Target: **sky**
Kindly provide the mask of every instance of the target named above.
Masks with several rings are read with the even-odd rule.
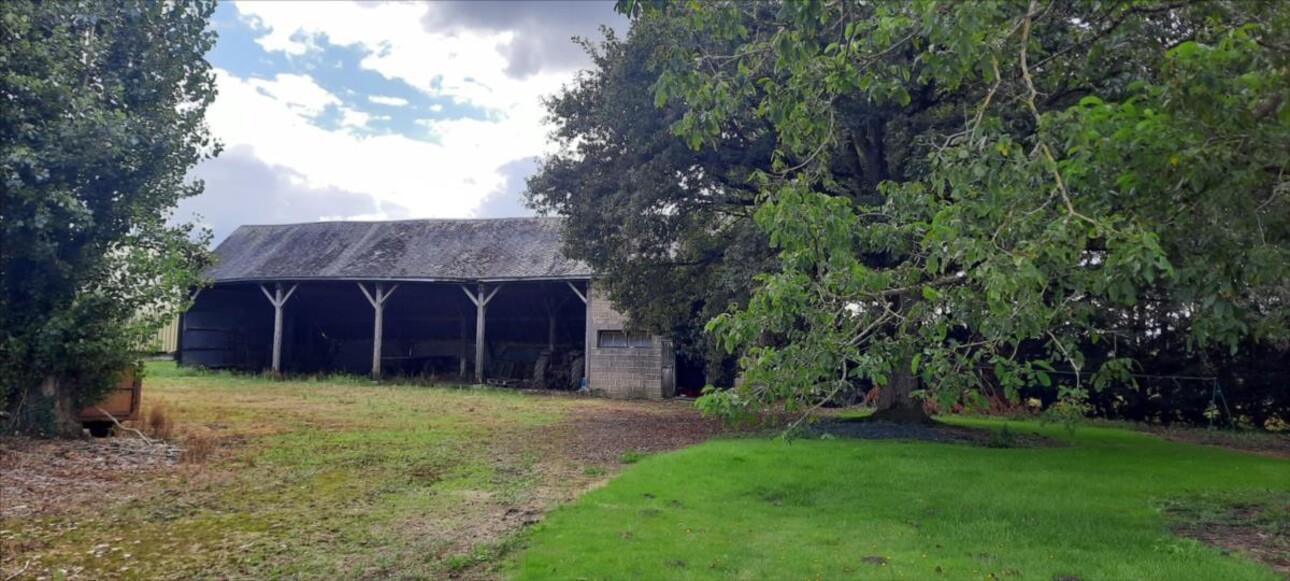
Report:
[[[536,170],[540,157],[552,151],[541,98],[555,93],[591,62],[572,37],[600,40],[602,24],[624,33],[628,20],[613,12],[613,0],[566,1],[482,1],[407,3],[345,2],[222,2],[210,24],[220,37],[208,57],[217,80],[218,95],[206,114],[211,133],[224,144],[223,154],[196,166],[189,177],[205,181],[205,193],[181,202],[174,219],[200,223],[213,231],[216,244],[240,225],[346,220],[531,216],[522,199],[525,179]]]

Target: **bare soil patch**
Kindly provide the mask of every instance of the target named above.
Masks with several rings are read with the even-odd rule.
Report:
[[[1261,529],[1252,525],[1212,524],[1201,524],[1175,527],[1175,535],[1194,539],[1212,547],[1228,552],[1239,552],[1270,566],[1279,574],[1290,579],[1290,537]]]
[[[1208,430],[1200,428],[1183,428],[1159,426],[1138,426],[1140,430],[1157,436],[1167,440],[1195,444],[1214,446],[1235,450],[1254,453],[1275,458],[1290,459],[1290,433],[1250,432],[1235,432],[1224,430]]]
[[[600,400],[595,405],[571,411],[558,423],[538,428],[532,437],[555,448],[562,457],[590,465],[603,464],[619,464],[623,455],[629,453],[661,453],[700,443],[720,434],[734,432],[724,428],[719,420],[704,418],[687,402],[675,401],[624,401]]]
[[[86,503],[133,498],[144,491],[147,474],[171,469],[177,465],[182,449],[163,443],[151,444],[133,437],[84,439],[80,440],[40,440],[23,437],[2,437],[0,441],[0,519],[19,517],[36,514],[51,515],[72,510]]]
[[[1172,529],[1177,536],[1193,539],[1227,553],[1233,552],[1242,553],[1252,559],[1269,565],[1279,574],[1290,579],[1290,493],[1267,491],[1235,497],[1189,497],[1169,499],[1162,502],[1163,513],[1173,522]]]

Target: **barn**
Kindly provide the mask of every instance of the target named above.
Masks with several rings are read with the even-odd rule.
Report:
[[[286,225],[241,226],[216,248],[217,262],[207,273],[210,284],[197,292],[194,303],[181,319],[177,359],[182,366],[302,374],[344,373],[415,377],[434,381],[487,383],[537,388],[582,389],[615,398],[661,398],[675,394],[675,356],[668,338],[631,332],[625,328],[625,317],[597,291],[588,265],[562,255],[560,218],[511,218],[503,219],[328,222]]]

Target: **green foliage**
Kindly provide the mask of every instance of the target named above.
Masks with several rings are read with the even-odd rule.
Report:
[[[201,183],[185,183],[185,173],[199,160],[218,153],[202,121],[205,110],[214,97],[214,79],[204,58],[216,36],[207,26],[214,2],[14,2],[0,4],[0,90],[6,101],[0,112],[0,313],[0,397],[9,409],[38,404],[35,389],[46,376],[59,379],[56,413],[66,415],[66,406],[95,400],[152,334],[182,307],[208,259],[204,239],[189,225],[169,225],[170,213],[180,199],[201,193]]]
[[[1056,424],[1065,427],[1068,433],[1072,434],[1079,425],[1084,422],[1090,410],[1086,394],[1080,391],[1073,391],[1046,409],[1041,418],[1041,424]]]
[[[745,128],[697,154],[669,129],[685,110],[677,105],[656,110],[652,89],[661,53],[677,43],[702,47],[702,41],[684,36],[680,22],[665,19],[635,24],[624,40],[607,29],[602,43],[582,42],[595,66],[545,103],[554,129],[551,137],[560,147],[528,182],[526,198],[534,208],[566,217],[566,252],[593,265],[598,275],[597,287],[632,316],[635,327],[666,332],[675,338],[677,351],[694,359],[709,360],[709,380],[728,385],[732,377],[721,377],[723,355],[702,331],[703,323],[730,306],[745,302],[752,274],[772,266],[765,238],[749,220],[756,190],[745,179],[755,168],[768,166],[774,133],[748,113],[739,117]]]
[[[739,391],[710,394],[709,409],[725,410],[783,402],[791,409],[808,409],[860,380],[884,385],[907,373],[926,381],[910,395],[939,398],[943,405],[972,396],[987,381],[1013,396],[1021,386],[1058,384],[1064,394],[1127,380],[1134,361],[1113,349],[1094,349],[1099,342],[1140,341],[1152,331],[1182,333],[1190,348],[1240,348],[1243,340],[1282,342],[1290,332],[1290,102],[1289,8],[1278,3],[1034,2],[989,3],[621,3],[643,20],[680,18],[693,33],[731,42],[726,54],[675,46],[655,85],[658,102],[688,108],[674,129],[696,147],[712,147],[735,117],[752,113],[772,126],[777,138],[770,169],[751,176],[760,189],[755,218],[777,252],[778,266],[761,274],[748,305],[717,317],[707,327],[741,357],[746,379]],[[862,167],[862,176],[877,183],[874,196],[835,196],[855,176],[839,170],[844,143],[901,159]],[[875,117],[877,126],[860,124],[854,109],[902,112]],[[922,146],[892,152],[893,135]],[[755,27],[769,13],[781,26]],[[1073,382],[1051,371],[1076,371]]]
[[[719,440],[660,456],[632,468],[605,486],[553,512],[532,531],[514,569],[518,579],[581,578],[654,578],[671,561],[689,564],[675,575],[693,579],[903,578],[908,579],[1071,578],[1092,579],[1277,579],[1272,568],[1173,536],[1167,526],[1173,518],[1154,509],[1161,498],[1179,498],[1186,507],[1196,495],[1253,499],[1270,508],[1290,494],[1284,460],[1174,442],[1117,429],[1087,428],[1072,438],[1070,447],[1005,449],[920,442],[860,441],[851,439],[778,441],[755,439]],[[1010,422],[1014,434],[1038,431],[1049,437],[1065,437],[1058,427],[1039,429],[1027,422]],[[875,566],[861,561],[869,555],[887,559],[882,575],[869,575]],[[972,421],[974,427],[999,428],[999,422]]]

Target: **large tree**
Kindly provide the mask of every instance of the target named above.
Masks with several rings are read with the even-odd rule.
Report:
[[[78,406],[93,403],[134,359],[149,334],[180,308],[207,259],[204,240],[193,240],[193,227],[168,225],[170,213],[180,199],[201,193],[201,183],[185,183],[186,172],[200,160],[217,152],[202,119],[215,94],[214,78],[204,56],[216,39],[207,22],[215,6],[212,1],[156,2],[145,0],[40,2],[16,0],[0,3],[0,218],[0,396],[4,399],[9,429],[48,434],[80,433],[73,415]]]
[[[655,86],[664,102],[687,108],[675,130],[698,144],[718,142],[726,119],[752,111],[775,128],[773,167],[752,177],[759,187],[755,217],[778,253],[777,267],[762,274],[748,306],[720,316],[709,327],[742,357],[745,380],[738,390],[712,393],[704,403],[724,412],[775,401],[806,409],[865,379],[878,383],[894,416],[918,417],[919,396],[958,399],[986,381],[1010,391],[1028,383],[1061,383],[1062,394],[1077,401],[1085,389],[1128,377],[1134,361],[1113,350],[1092,347],[1133,334],[1131,313],[1149,311],[1152,321],[1186,337],[1191,348],[1284,340],[1290,327],[1290,109],[1290,10],[1278,3],[1056,2],[712,2],[677,4],[626,0],[619,7],[640,20],[682,18],[693,34],[729,43],[722,53],[677,44]],[[852,107],[900,108],[922,99],[938,103],[953,125],[913,131],[927,148],[916,171],[870,175],[880,183],[875,198],[828,195],[837,180],[838,145],[856,140],[846,115]],[[895,119],[875,119],[870,131],[887,135],[912,131]],[[774,10],[777,27],[747,27],[757,11]],[[1071,382],[1051,371],[1075,371]]]
[[[635,326],[678,336],[678,351],[708,361],[708,381],[721,382],[721,351],[702,333],[702,324],[731,305],[746,302],[750,276],[771,266],[765,238],[750,220],[756,191],[745,180],[754,170],[765,166],[774,146],[770,128],[744,114],[740,120],[748,122],[714,146],[697,153],[669,129],[685,112],[680,106],[657,108],[651,87],[658,75],[658,54],[682,38],[676,21],[661,19],[636,24],[624,40],[607,29],[602,43],[582,42],[594,65],[545,103],[554,129],[552,138],[561,146],[528,182],[526,198],[534,208],[566,217],[566,252],[591,264],[598,271],[598,286],[631,315]]]
[[[660,13],[658,17],[636,21],[625,40],[610,32],[600,44],[584,43],[593,60],[593,67],[547,103],[554,139],[561,147],[528,182],[527,200],[537,209],[566,216],[566,251],[596,268],[599,286],[642,327],[678,337],[678,351],[707,360],[708,382],[728,386],[734,377],[722,348],[702,329],[710,319],[734,306],[745,305],[757,274],[777,267],[767,233],[752,220],[760,185],[754,180],[777,166],[777,135],[769,119],[755,109],[763,95],[754,93],[728,106],[721,116],[704,116],[714,137],[701,148],[698,134],[678,135],[672,128],[687,117],[683,103],[659,104],[654,84],[676,55],[688,53],[724,54],[736,48],[730,39],[690,31],[682,18]],[[851,100],[838,109],[837,122],[845,137],[830,145],[831,181],[812,184],[817,193],[849,199],[876,199],[881,181],[919,171],[923,150],[919,136],[945,123],[943,102],[964,98],[962,91],[939,94],[921,90],[908,104],[889,106]],[[772,5],[750,5],[739,26],[769,31],[780,25]]]

